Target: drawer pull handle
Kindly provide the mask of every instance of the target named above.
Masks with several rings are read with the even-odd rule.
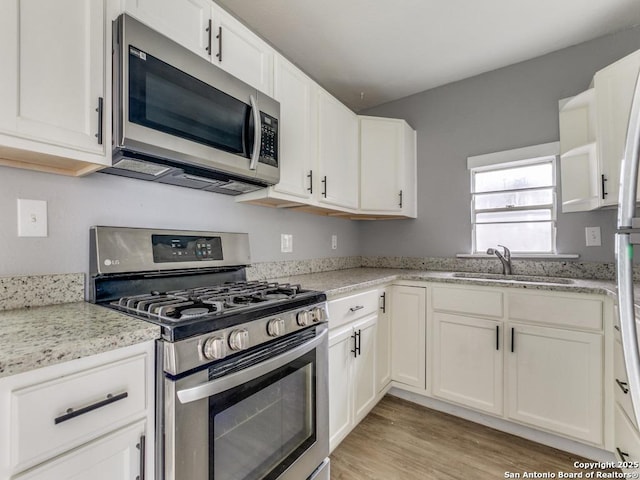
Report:
[[[623,392],[624,394],[628,394],[629,391],[627,382],[623,382],[618,379],[615,380],[615,381]]]
[[[108,394],[106,399],[76,410],[72,408],[67,409],[65,414],[58,417],[53,420],[56,425],[92,411],[108,405],[128,397],[128,392],[124,392],[116,395]]]
[[[621,450],[620,448],[616,447],[616,450],[620,458],[623,462],[625,462],[627,457],[630,457],[630,454]]]
[[[365,307],[361,305],[356,305],[358,306],[352,307],[349,309],[351,312],[355,312],[359,310],[364,309]]]

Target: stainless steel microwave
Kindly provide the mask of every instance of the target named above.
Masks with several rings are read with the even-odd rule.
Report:
[[[114,144],[112,166],[102,172],[234,195],[259,189],[279,182],[279,103],[197,55],[124,13],[114,22],[113,49],[113,132]]]

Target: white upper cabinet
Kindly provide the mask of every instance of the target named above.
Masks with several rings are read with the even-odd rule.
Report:
[[[209,49],[209,28],[214,29],[210,23],[212,12],[210,0],[126,0],[125,9],[127,13],[181,45],[205,58],[210,59],[211,55]],[[211,34],[212,42],[215,35]]]
[[[560,100],[559,122],[560,126],[562,204],[562,212],[586,211],[618,204],[620,167],[624,152],[629,117],[635,84],[640,70],[640,49],[597,72],[594,77],[592,88],[571,98]]]
[[[319,182],[320,188],[318,200],[320,203],[355,209],[358,208],[359,177],[358,166],[358,155],[359,151],[358,142],[358,118],[353,112],[324,90],[320,89],[318,95],[318,137],[319,147],[318,152]]]
[[[126,11],[142,22],[211,62],[229,73],[269,95],[273,95],[273,50],[261,39],[228,13],[209,0],[126,0]]]
[[[280,104],[280,119],[279,123],[280,143],[279,159],[280,165],[280,182],[273,187],[275,191],[306,199],[311,199],[313,191],[313,171],[317,154],[317,100],[316,95],[317,87],[315,83],[301,71],[281,56],[276,55],[274,66],[274,97]]]
[[[600,203],[602,182],[598,181],[600,177],[597,152],[596,134],[595,89],[592,88],[582,93],[559,102],[560,151],[562,196],[562,209],[563,213],[591,210],[599,207]]]
[[[388,213],[415,217],[415,197],[416,165],[415,132],[404,120],[360,116],[360,209],[365,212]]]
[[[213,29],[211,36],[212,54],[211,58],[213,62],[224,70],[270,96],[273,94],[273,50],[261,39],[228,13],[214,4],[212,12],[213,22]]]
[[[0,50],[0,101],[3,106],[0,110],[0,158],[0,164],[76,175],[87,173],[110,163],[110,149],[105,147],[110,144],[111,107],[110,88],[110,62],[105,61],[111,40],[109,4],[105,1],[63,0],[52,2],[45,0],[12,0],[0,3],[0,40],[3,46]]]
[[[623,158],[628,122],[635,85],[640,69],[640,49],[616,62],[597,72],[594,78],[596,105],[598,150],[603,186],[601,201],[602,206],[617,205],[618,197],[621,158]]]

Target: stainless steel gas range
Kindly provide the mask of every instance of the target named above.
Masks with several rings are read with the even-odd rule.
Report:
[[[245,266],[250,263],[248,235],[244,234],[107,227],[92,227],[90,236],[91,242],[90,295],[93,302],[160,325],[162,332],[156,351],[157,429],[156,470],[161,480],[329,480],[327,323],[326,296],[321,292],[305,290],[298,285],[246,281]]]

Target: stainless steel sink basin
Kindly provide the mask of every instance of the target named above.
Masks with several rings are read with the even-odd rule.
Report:
[[[453,274],[454,277],[462,278],[509,282],[529,283],[552,284],[562,284],[566,285],[575,283],[573,279],[541,276],[525,275],[509,275],[486,273],[474,273],[458,272]]]

